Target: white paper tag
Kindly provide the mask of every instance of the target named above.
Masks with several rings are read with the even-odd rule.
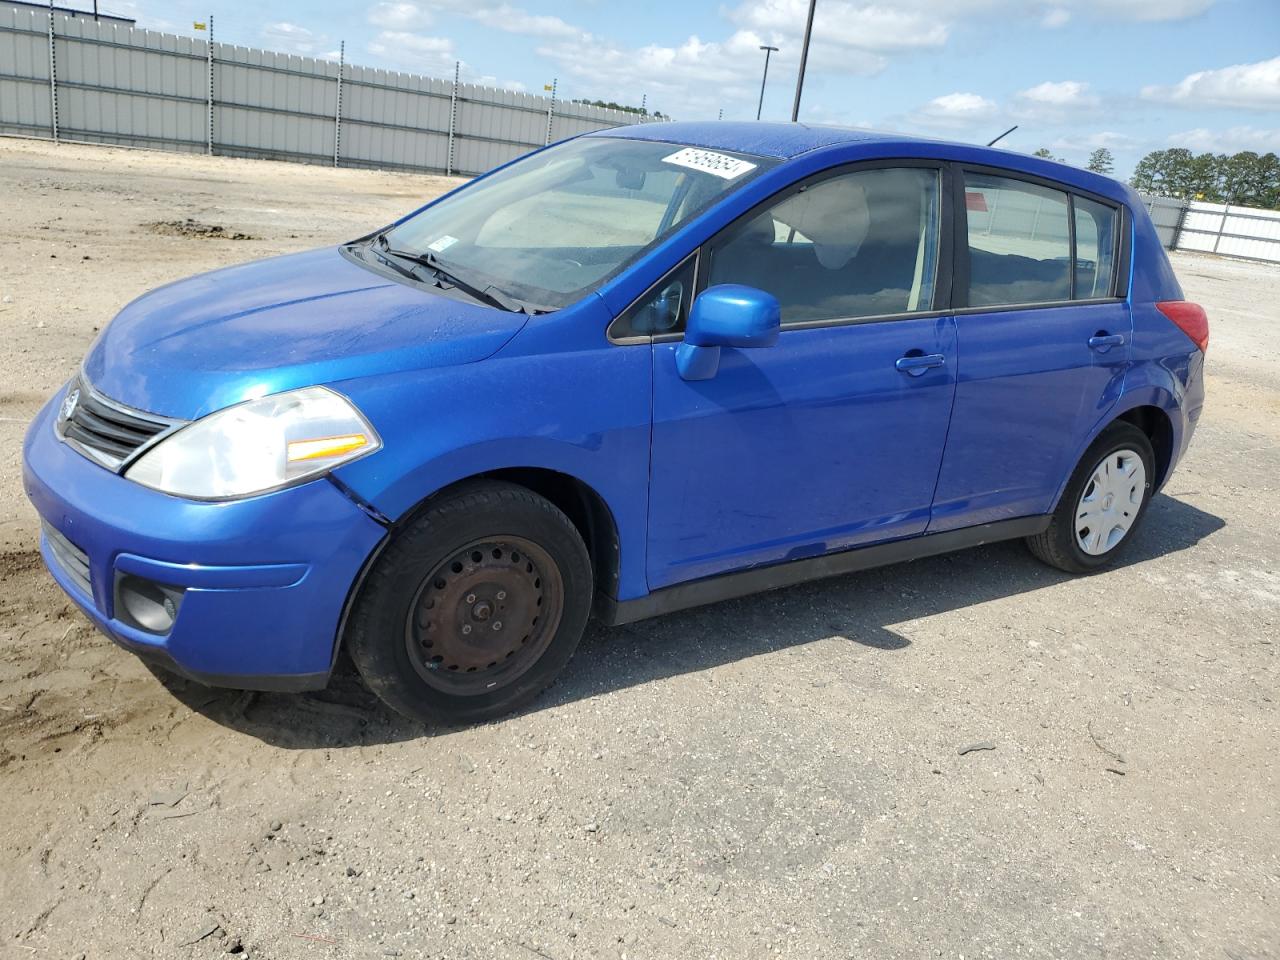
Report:
[[[457,238],[449,235],[445,235],[428,244],[428,249],[437,253],[442,252],[454,244],[458,242]]]
[[[663,162],[681,166],[707,173],[729,180],[734,179],[754,169],[756,164],[727,155],[712,151],[694,148],[685,148],[663,158]]]

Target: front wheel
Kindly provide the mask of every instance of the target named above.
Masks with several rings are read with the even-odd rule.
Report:
[[[353,661],[368,687],[396,711],[418,720],[448,724],[477,722],[497,717],[525,705],[554,680],[575,651],[589,616],[593,585],[589,555],[573,523],[554,505],[521,486],[483,481],[444,495],[401,529],[374,564],[354,604],[345,637]]]
[[[1091,572],[1111,563],[1128,542],[1147,509],[1155,476],[1153,447],[1145,433],[1129,423],[1116,423],[1107,428],[1090,447],[1076,468],[1047,530],[1026,540],[1029,548],[1043,562],[1068,572],[1079,573]]]

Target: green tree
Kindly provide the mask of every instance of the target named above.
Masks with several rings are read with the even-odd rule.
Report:
[[[1205,153],[1197,154],[1182,148],[1150,152],[1137,164],[1130,182],[1133,187],[1143,193],[1198,200],[1273,209],[1280,208],[1280,159],[1273,153],[1260,155],[1252,151],[1242,151],[1233,155]]]
[[[1144,156],[1136,166],[1130,181],[1132,187],[1142,193],[1157,195],[1163,195],[1160,185],[1164,151],[1153,151]]]
[[[1114,170],[1114,160],[1113,156],[1109,150],[1105,148],[1098,148],[1091,153],[1087,164],[1087,169],[1097,173],[1110,175]]]
[[[1045,159],[1053,159],[1053,155],[1051,151],[1046,148],[1042,147],[1034,151],[1033,156]]]

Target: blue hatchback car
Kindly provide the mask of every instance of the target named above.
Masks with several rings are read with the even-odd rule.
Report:
[[[224,269],[158,289],[129,304],[100,335],[77,374],[41,411],[25,438],[25,487],[43,521],[42,553],[55,579],[101,629],[125,648],[202,683],[260,689],[322,688],[344,645],[368,685],[397,711],[434,722],[473,722],[520,707],[546,687],[569,660],[592,613],[614,624],[803,581],[999,540],[1024,537],[1037,557],[1068,572],[1092,572],[1116,558],[1186,448],[1202,408],[1206,314],[1183,295],[1139,197],[1115,180],[1011,152],[821,126],[723,123],[657,123],[579,137],[529,155],[467,184],[388,227],[345,245]]]

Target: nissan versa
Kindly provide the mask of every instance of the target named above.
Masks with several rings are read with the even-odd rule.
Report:
[[[162,287],[129,304],[103,331],[76,375],[38,414],[25,440],[25,489],[43,519],[42,553],[54,577],[95,623],[124,648],[203,683],[260,689],[322,688],[344,646],[368,685],[397,711],[434,722],[475,722],[532,700],[567,664],[591,614],[615,624],[811,579],[1008,538],[1024,538],[1041,561],[1081,574],[1114,561],[1186,448],[1202,408],[1206,314],[1184,297],[1138,196],[1106,177],[1011,152],[826,127],[718,122],[650,124],[579,137],[524,157],[444,196],[391,226],[344,245],[237,266]]]

